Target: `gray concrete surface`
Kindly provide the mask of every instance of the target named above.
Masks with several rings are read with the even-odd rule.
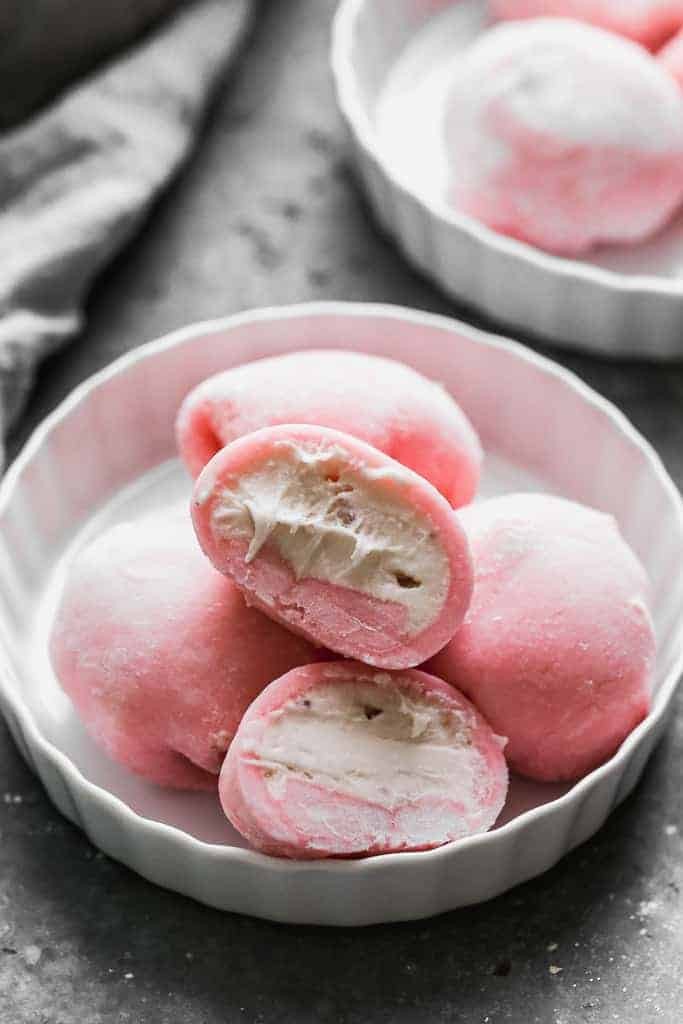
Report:
[[[677,1024],[683,1017],[683,802],[681,794],[683,720],[680,710],[636,792],[595,837],[542,877],[492,902],[421,923],[348,931],[285,927],[215,912],[156,888],[101,855],[52,808],[3,729],[0,734],[0,1023],[5,1024],[375,1024],[456,1024],[651,1024]],[[212,112],[201,149],[181,180],[151,214],[145,230],[101,281],[91,300],[89,328],[72,348],[44,364],[33,401],[10,446],[15,453],[32,428],[79,380],[142,341],[190,321],[264,304],[322,298],[390,301],[466,316],[413,273],[375,229],[346,166],[344,136],[334,106],[325,57],[333,0],[273,0],[265,6],[248,51]],[[556,352],[555,356],[619,405],[657,447],[680,486],[683,482],[683,367],[623,366]]]

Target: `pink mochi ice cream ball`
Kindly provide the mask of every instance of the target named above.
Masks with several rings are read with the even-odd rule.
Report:
[[[671,218],[683,200],[683,95],[670,73],[639,45],[599,29],[562,18],[500,24],[483,34],[460,59],[450,81],[444,109],[444,132],[449,168],[448,200],[454,207],[499,232],[556,254],[576,256],[604,243],[638,243],[656,232]]]
[[[188,395],[178,414],[176,431],[180,453],[191,474],[196,477],[212,456],[225,445],[243,435],[264,427],[289,423],[313,424],[341,431],[363,440],[428,479],[455,508],[472,500],[479,482],[482,448],[470,421],[444,388],[400,362],[347,350],[299,351],[249,363],[208,378]]]
[[[683,0],[490,0],[489,6],[493,15],[500,19],[521,19],[554,16],[576,19],[627,37],[651,49],[655,49],[668,39],[683,23]]]
[[[461,694],[443,682],[420,671],[381,672],[357,663],[338,661],[295,669],[271,684],[247,710],[221,771],[218,793],[227,818],[254,847],[275,856],[301,859],[362,856],[431,848],[490,829],[503,808],[509,776],[502,750],[505,741],[495,735],[480,713]]]
[[[489,500],[471,507],[462,518],[472,549],[475,571],[474,595],[464,622],[451,643],[430,662],[428,669],[459,688],[471,698],[496,730],[509,738],[506,754],[510,767],[529,777],[546,781],[576,780],[608,759],[648,712],[655,653],[653,626],[645,601],[649,585],[643,567],[622,538],[613,517],[560,498],[533,494],[517,494]]]
[[[78,553],[69,571],[51,634],[50,655],[56,675],[90,734],[112,759],[156,784],[184,789],[215,789],[222,761],[244,711],[265,685],[293,667],[321,659],[325,655],[246,604],[239,590],[230,580],[215,571],[199,549],[186,511],[169,510],[109,529]]]
[[[370,446],[341,432],[307,425],[285,425],[256,431],[223,448],[207,465],[196,482],[192,505],[193,522],[202,548],[217,569],[233,578],[252,604],[315,643],[372,665],[391,668],[413,667],[447,644],[466,612],[472,589],[472,569],[467,542],[456,513],[429,482]]]

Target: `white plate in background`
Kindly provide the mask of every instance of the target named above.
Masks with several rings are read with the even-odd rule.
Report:
[[[505,325],[561,345],[584,349],[601,355],[666,359],[683,359],[683,212],[653,238],[635,246],[605,246],[579,259],[564,259],[500,234],[451,207],[446,200],[447,164],[441,137],[441,118],[450,69],[460,53],[488,26],[484,0],[343,0],[334,21],[332,63],[339,106],[351,133],[355,163],[377,217],[412,262],[451,295]]]

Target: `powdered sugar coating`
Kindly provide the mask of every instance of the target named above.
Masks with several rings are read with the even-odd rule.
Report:
[[[185,508],[112,527],[79,553],[71,567],[52,630],[50,652],[57,679],[72,700],[86,728],[112,759],[159,785],[191,789],[213,789],[227,748],[247,706],[266,684],[294,666],[320,659],[321,653],[247,604],[234,583],[215,571],[199,549]]]
[[[683,0],[489,0],[492,14],[499,19],[516,19],[555,16],[577,19],[627,37],[654,50],[668,39],[683,23]]]
[[[558,253],[577,254],[606,242],[635,242],[650,235],[665,223],[683,200],[683,96],[671,76],[639,46],[599,29],[560,18],[502,24],[485,33],[466,53],[454,71],[444,114],[445,139],[450,161],[450,200],[454,205],[498,230]]]
[[[507,757],[512,768],[538,780],[575,780],[607,759],[648,711],[655,654],[653,627],[646,603],[648,584],[643,568],[620,535],[615,521],[609,516],[565,500],[544,495],[523,494],[493,499],[472,507],[461,517],[471,545],[475,570],[474,595],[464,621],[451,643],[429,663],[429,670],[459,688],[473,700],[495,729],[508,737]]]
[[[661,65],[675,80],[680,87],[683,88],[683,30],[677,33],[657,55],[657,60]]]
[[[403,364],[393,360],[343,350],[309,350],[248,363],[207,379],[187,396],[178,415],[176,429],[180,453],[193,476],[197,476],[209,459],[223,446],[241,436],[266,426],[289,423],[313,424],[339,430],[364,441],[424,476],[456,507],[470,501],[477,489],[482,453],[476,433],[461,409],[442,387]]]

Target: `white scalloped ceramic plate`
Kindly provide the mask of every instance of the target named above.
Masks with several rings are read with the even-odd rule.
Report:
[[[653,239],[634,247],[603,247],[580,261],[558,258],[499,234],[451,208],[445,200],[446,156],[440,137],[440,115],[452,60],[486,27],[486,0],[342,0],[333,29],[332,63],[339,105],[351,133],[355,162],[377,217],[412,262],[450,294],[502,323],[556,343],[608,355],[662,359],[683,358],[683,213]]]
[[[0,700],[14,737],[56,805],[104,851],[155,882],[221,908],[289,922],[364,924],[425,916],[489,898],[551,866],[567,851],[590,836],[634,786],[663,727],[683,662],[683,576],[670,573],[683,554],[683,510],[679,496],[656,455],[619,412],[561,368],[520,346],[446,319],[393,307],[331,303],[259,311],[190,327],[134,351],[79,387],[37,430],[0,485]],[[248,849],[221,815],[215,796],[167,792],[146,784],[108,760],[88,738],[55,681],[46,656],[46,637],[63,570],[74,547],[109,523],[138,515],[188,491],[190,483],[174,456],[172,427],[176,409],[187,391],[210,373],[254,358],[309,347],[342,347],[396,357],[445,384],[457,397],[479,431],[487,451],[483,493],[544,488],[611,511],[650,572],[659,644],[655,707],[611,761],[574,786],[548,786],[515,780],[504,812],[495,831],[425,853],[391,855],[351,862],[296,863],[273,859]]]

